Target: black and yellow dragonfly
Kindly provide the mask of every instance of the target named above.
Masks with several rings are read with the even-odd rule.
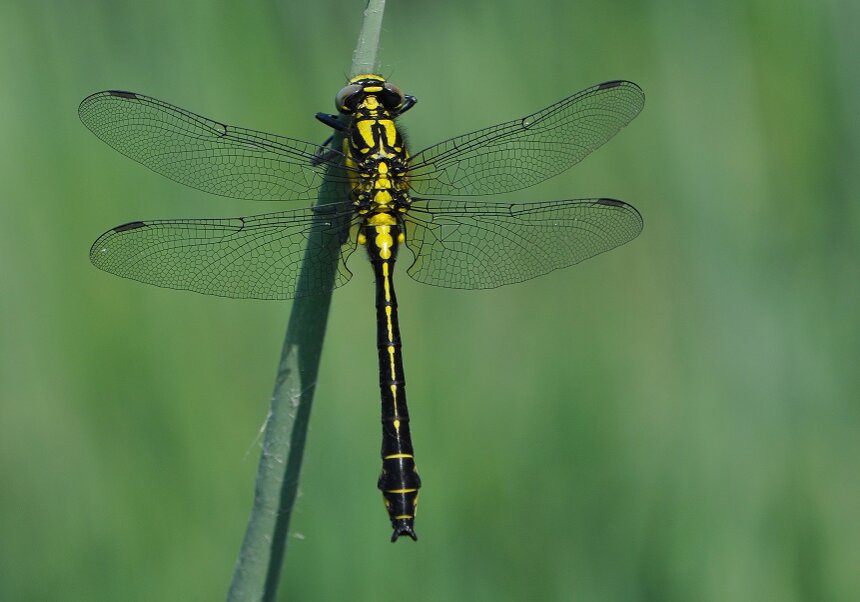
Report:
[[[123,91],[105,91],[91,95],[80,104],[79,115],[85,125],[110,146],[156,172],[188,186],[226,197],[255,200],[308,201],[308,207],[232,219],[189,219],[134,221],[111,229],[97,239],[90,250],[91,262],[107,272],[158,286],[236,298],[283,299],[316,294],[349,281],[346,260],[359,245],[366,248],[376,280],[377,334],[383,430],[382,472],[378,482],[393,528],[392,541],[405,534],[415,540],[414,521],[419,487],[409,426],[393,270],[400,245],[406,245],[414,259],[406,271],[416,281],[442,287],[482,290],[520,282],[574,264],[628,242],[639,234],[644,223],[635,208],[618,200],[600,198],[521,203],[474,200],[470,197],[502,194],[535,185],[571,167],[615,135],[643,109],[644,93],[629,81],[609,81],[584,90],[525,117],[458,136],[410,155],[394,120],[417,102],[378,75],[354,76],[335,98],[339,115],[317,114],[319,120],[335,129],[343,143],[340,149],[224,124],[144,95]],[[333,280],[299,268],[302,261],[337,262]],[[331,189],[324,204],[309,204],[326,181]]]

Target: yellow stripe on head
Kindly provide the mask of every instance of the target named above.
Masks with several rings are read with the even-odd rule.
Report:
[[[382,82],[386,82],[384,78],[378,75],[372,74],[359,74],[349,80],[349,84],[353,84],[363,80],[373,80]]]

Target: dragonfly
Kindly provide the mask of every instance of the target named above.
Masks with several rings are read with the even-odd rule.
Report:
[[[96,93],[81,101],[78,114],[86,127],[114,149],[154,171],[187,186],[225,197],[262,201],[306,201],[301,208],[226,219],[179,219],[134,221],[109,229],[93,243],[89,257],[96,267],[119,276],[162,287],[235,298],[284,299],[324,293],[350,280],[347,260],[358,247],[364,247],[374,274],[382,425],[381,472],[378,482],[392,527],[392,543],[402,536],[417,540],[414,524],[421,480],[416,469],[407,405],[398,310],[393,278],[398,251],[405,246],[413,257],[405,272],[419,283],[458,289],[488,289],[521,282],[582,261],[629,242],[643,230],[642,215],[628,203],[606,197],[532,202],[511,202],[473,198],[499,195],[533,186],[563,172],[600,147],[640,113],[645,93],[631,81],[615,80],[594,85],[524,117],[463,134],[410,154],[397,120],[418,101],[378,74],[361,74],[350,79],[334,98],[338,114],[317,113],[316,118],[332,130],[333,145],[322,145],[218,122],[143,94],[113,89]],[[324,265],[337,265],[326,277]]]

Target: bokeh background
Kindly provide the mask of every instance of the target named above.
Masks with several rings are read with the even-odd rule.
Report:
[[[622,77],[638,82],[648,94],[645,111],[630,127],[572,171],[516,196],[524,201],[606,195],[634,203],[646,218],[645,232],[631,245],[524,285],[483,292],[444,291],[398,278],[413,427],[424,488],[417,542],[393,544],[377,488],[379,429],[371,273],[356,254],[353,280],[335,295],[281,595],[282,600],[704,600],[860,600],[860,318],[858,312],[860,240],[860,36],[860,4],[852,0],[581,1],[389,2],[382,43],[383,73],[421,101],[404,119],[414,151],[453,135],[531,112],[593,83]],[[36,2],[4,0],[0,10],[0,599],[12,601],[219,600],[225,596],[250,507],[259,443],[290,303],[227,300],[149,287],[101,273],[87,262],[89,245],[103,230],[134,219],[245,215],[283,207],[215,198],[159,177],[100,143],[77,121],[76,106],[87,94],[110,87],[143,92],[226,122],[314,141],[329,135],[312,114],[328,110],[347,73],[364,1],[246,2],[188,0]]]

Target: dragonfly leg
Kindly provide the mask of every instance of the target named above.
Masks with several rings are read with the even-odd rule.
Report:
[[[417,102],[417,98],[415,96],[405,95],[403,104],[400,109],[397,113],[398,116],[402,114],[414,106]]]
[[[318,112],[315,116],[317,120],[337,131],[343,132],[346,128],[345,124],[341,122],[338,115],[329,114]]]

